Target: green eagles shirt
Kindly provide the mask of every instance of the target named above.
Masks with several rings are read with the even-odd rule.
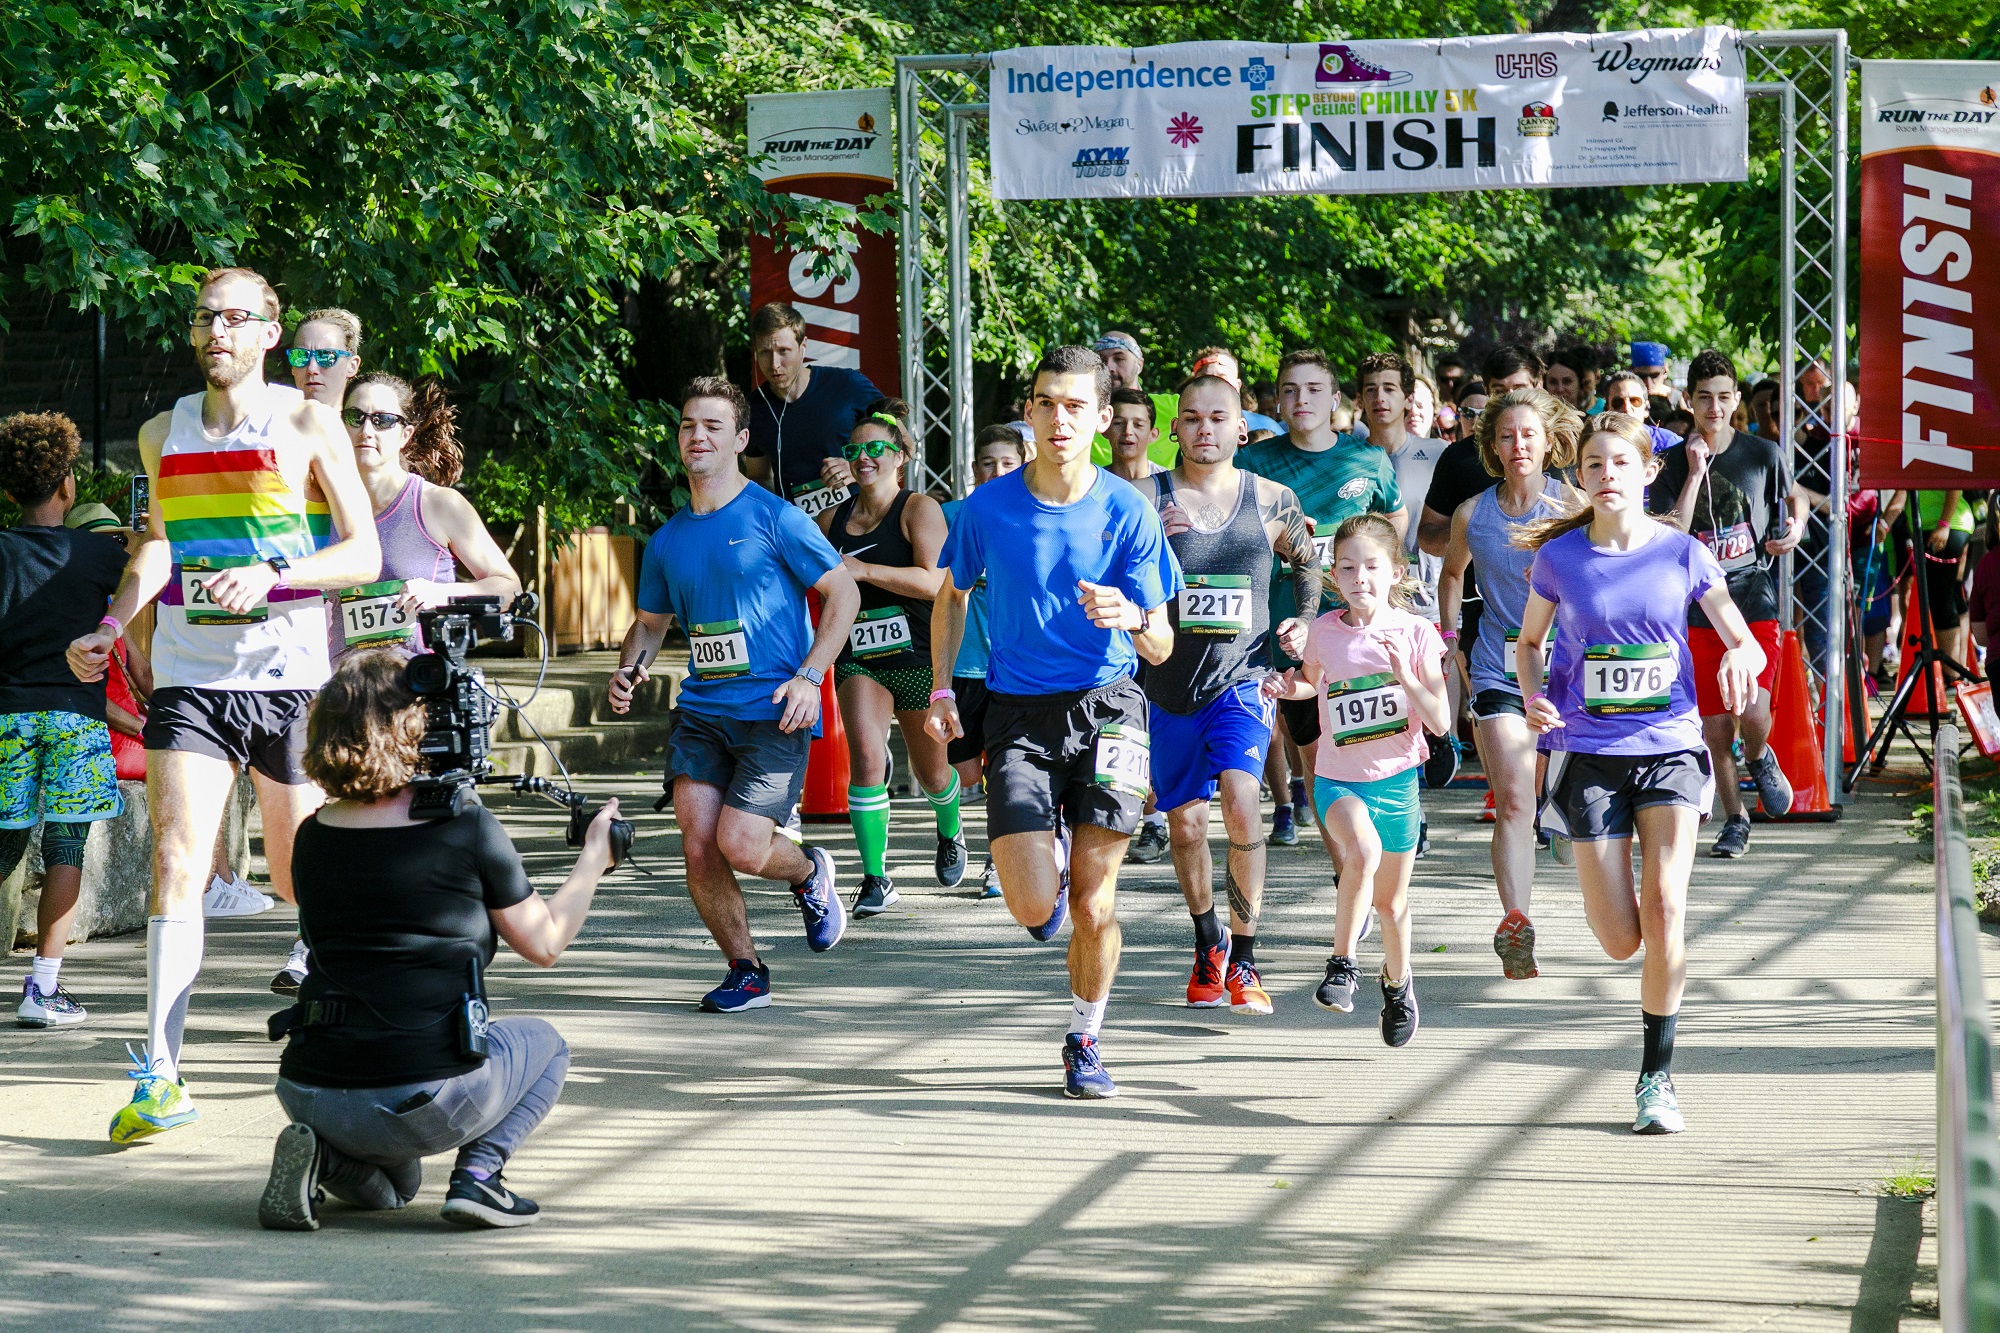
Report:
[[[1178,395],[1158,393],[1147,395],[1153,402],[1158,437],[1148,448],[1148,458],[1163,468],[1170,469],[1177,465],[1179,443],[1171,433],[1171,426],[1178,413]],[[1097,467],[1108,469],[1114,461],[1110,440],[1100,433],[1094,437],[1092,448],[1092,461]]]
[[[1315,525],[1315,543],[1324,547],[1341,521],[1365,512],[1391,513],[1404,507],[1391,456],[1357,436],[1341,434],[1333,447],[1318,454],[1294,448],[1284,435],[1244,447],[1236,456],[1236,466],[1289,487]],[[1298,613],[1297,601],[1290,578],[1275,568],[1271,584],[1270,611],[1272,628]],[[1278,650],[1275,632],[1272,637],[1272,661],[1281,668],[1298,664]],[[1323,554],[1322,569],[1326,568],[1330,551]]]

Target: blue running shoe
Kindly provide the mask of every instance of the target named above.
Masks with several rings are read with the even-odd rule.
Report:
[[[771,1002],[769,966],[747,960],[731,960],[729,971],[722,984],[705,995],[699,1005],[702,1012],[729,1013],[770,1006]]]
[[[1069,890],[1068,877],[1066,871],[1062,878],[1051,916],[1045,924],[1039,927],[1028,927],[1028,932],[1032,938],[1039,942],[1046,942],[1054,938],[1060,930],[1067,918],[1067,902]]]
[[[1003,896],[997,870],[989,854],[982,872],[981,890],[979,895],[980,899],[994,899]]]
[[[1270,840],[1273,844],[1290,847],[1298,845],[1298,835],[1292,807],[1287,804],[1279,804],[1274,808]]]
[[[831,854],[819,846],[805,849],[815,868],[813,877],[793,891],[804,919],[808,946],[814,953],[825,952],[838,944],[844,933],[848,916],[837,894],[836,870]]]
[[[1071,1033],[1066,1036],[1063,1055],[1065,1070],[1064,1095],[1074,1099],[1108,1099],[1118,1095],[1118,1089],[1099,1058],[1096,1039],[1084,1034]]]

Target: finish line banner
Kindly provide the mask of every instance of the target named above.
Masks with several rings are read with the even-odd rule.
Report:
[[[1862,65],[1861,282],[1860,324],[1861,428],[1857,469],[1861,485],[1876,488],[1959,489],[2000,485],[2000,62],[1863,61]]]
[[[1412,192],[1744,180],[1747,175],[1747,115],[1743,56],[1733,29],[1708,27],[1593,35],[1545,34],[1311,44],[1191,43],[1147,48],[1021,47],[994,54],[990,85],[992,174],[996,197],[1010,199]]]

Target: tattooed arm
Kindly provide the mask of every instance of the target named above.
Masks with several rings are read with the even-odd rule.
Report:
[[[1287,567],[1287,575],[1294,583],[1299,618],[1309,622],[1318,614],[1322,585],[1322,571],[1313,543],[1311,525],[1294,493],[1282,484],[1260,479],[1258,485],[1259,514],[1266,524],[1274,552]]]

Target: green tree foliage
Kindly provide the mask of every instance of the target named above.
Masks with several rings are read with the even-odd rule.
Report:
[[[477,396],[484,435],[503,445],[480,480],[495,519],[539,498],[566,524],[599,520],[633,497],[649,457],[673,466],[668,408],[630,400],[619,379],[630,352],[622,305],[637,282],[717,252],[719,232],[754,225],[813,228],[815,219],[747,179],[739,146],[702,114],[702,89],[721,72],[727,26],[715,6],[683,0],[468,0],[400,6],[333,0],[140,0],[136,2],[8,6],[0,21],[0,207],[13,226],[0,257],[0,296],[21,288],[59,294],[169,342],[180,341],[196,275],[211,264],[248,263],[274,279],[292,310],[342,304],[363,316],[371,364],[402,373],[440,372]]]

